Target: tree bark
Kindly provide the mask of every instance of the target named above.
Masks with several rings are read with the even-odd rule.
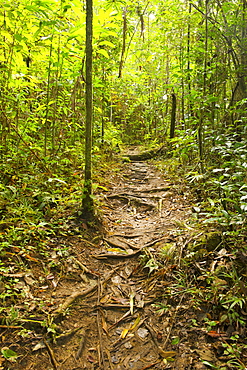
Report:
[[[82,205],[82,217],[88,219],[92,218],[94,212],[93,208],[92,189],[92,163],[91,159],[92,153],[92,109],[93,111],[92,103],[93,97],[92,90],[92,54],[93,18],[93,0],[86,0],[86,89],[85,106],[86,110],[85,145],[85,158],[84,187]]]

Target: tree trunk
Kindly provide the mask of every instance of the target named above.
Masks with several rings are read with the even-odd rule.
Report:
[[[170,139],[174,138],[175,134],[176,115],[176,96],[174,92],[172,95],[172,108],[171,113],[170,130]]]
[[[85,169],[84,188],[82,206],[82,216],[87,219],[91,219],[93,215],[92,185],[92,163],[91,159],[92,149],[92,42],[93,28],[92,24],[93,18],[93,7],[92,0],[86,0],[86,97],[85,101],[86,105],[86,111],[85,150]]]
[[[124,61],[124,56],[126,47],[126,43],[127,27],[127,8],[124,8],[123,13],[123,42],[122,46],[121,57],[119,67],[118,79],[122,77],[122,72]]]

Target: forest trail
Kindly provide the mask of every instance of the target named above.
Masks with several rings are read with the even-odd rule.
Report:
[[[60,273],[53,272],[46,278],[50,286],[39,293],[44,297],[41,319],[45,320],[48,332],[54,332],[53,341],[39,329],[30,331],[28,339],[17,339],[22,355],[18,364],[10,364],[9,369],[38,370],[62,370],[91,369],[118,370],[131,369],[135,370],[154,369],[202,369],[206,368],[199,360],[200,352],[205,344],[204,334],[191,329],[191,319],[190,304],[186,302],[183,294],[174,296],[169,302],[165,296],[171,290],[169,282],[180,263],[181,255],[189,240],[188,230],[178,227],[184,225],[191,212],[191,205],[180,185],[165,179],[155,166],[147,162],[132,162],[122,164],[122,172],[111,183],[112,190],[105,194],[103,210],[104,236],[99,234],[89,242],[79,234],[64,238],[60,243],[69,246],[69,256],[63,258]],[[206,349],[206,358],[213,359],[211,351]],[[59,257],[54,250],[52,258],[54,263]],[[86,225],[82,222],[82,229],[87,229]],[[54,246],[59,242],[54,238]]]

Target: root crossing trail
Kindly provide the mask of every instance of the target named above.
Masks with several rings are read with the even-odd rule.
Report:
[[[145,162],[132,162],[125,165],[125,169],[122,180],[115,189],[113,193],[107,196],[108,212],[104,212],[109,232],[108,241],[116,240],[116,246],[120,246],[130,253],[136,249],[140,250],[146,246],[150,247],[161,239],[172,238],[177,224],[185,220],[188,214],[190,205],[187,205],[183,195],[179,194],[179,190],[176,185],[166,181],[161,174],[156,168]]]
[[[190,204],[177,184],[167,181],[153,165],[145,162],[124,163],[117,183],[112,185],[113,190],[105,195],[103,217],[106,234],[95,240],[87,241],[79,236],[73,236],[69,242],[71,257],[66,260],[66,273],[60,277],[59,282],[50,294],[56,301],[56,308],[48,309],[50,319],[56,326],[50,326],[57,332],[53,341],[40,337],[33,341],[34,349],[22,362],[20,369],[49,369],[62,370],[91,369],[118,370],[131,369],[135,370],[154,369],[189,369],[193,360],[190,352],[184,351],[184,345],[170,344],[174,336],[181,336],[182,324],[177,328],[178,308],[184,297],[179,297],[174,305],[167,305],[163,294],[169,290],[169,278],[180,261],[180,257],[188,237],[185,232],[179,229],[179,225],[185,222],[190,212]]]

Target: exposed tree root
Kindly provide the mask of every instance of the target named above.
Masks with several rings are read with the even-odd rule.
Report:
[[[67,308],[78,298],[80,298],[90,293],[96,289],[97,285],[98,284],[95,284],[83,291],[77,291],[75,292],[71,295],[59,306],[57,310],[54,311],[53,315],[55,318],[61,316],[59,315],[63,315]]]
[[[126,157],[130,159],[128,160],[135,161],[143,161],[154,158],[165,153],[167,149],[167,146],[163,145],[161,147],[157,149],[153,149],[149,151],[146,151],[142,153],[138,154],[128,154],[123,157],[127,158]]]

